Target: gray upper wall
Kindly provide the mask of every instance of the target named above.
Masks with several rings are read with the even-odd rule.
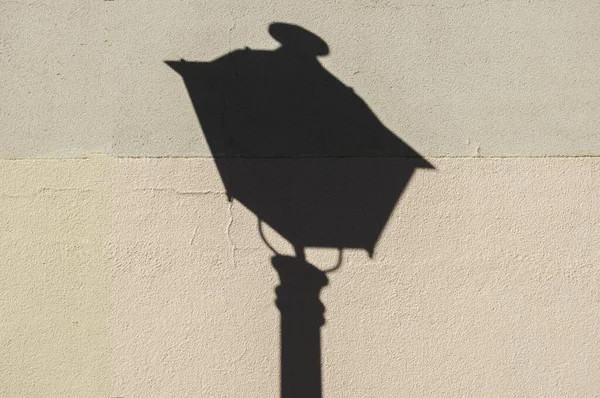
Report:
[[[167,2],[133,0],[63,1],[0,1],[0,157],[76,157],[98,152],[124,156],[210,156],[182,78],[166,65],[164,60],[210,61],[239,48],[274,49],[279,44],[266,32],[270,22],[279,21],[300,25],[324,38],[332,53],[319,59],[325,68],[360,95],[386,127],[424,156],[561,156],[600,155],[600,3],[588,0],[555,1],[415,0],[369,0],[251,1],[237,2],[174,0]]]

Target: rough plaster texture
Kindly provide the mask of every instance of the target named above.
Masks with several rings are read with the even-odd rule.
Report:
[[[321,59],[326,68],[361,95],[386,125],[417,150],[426,156],[455,156],[600,155],[599,115],[600,83],[597,67],[600,63],[600,3],[587,0],[558,1],[406,0],[294,1],[214,2],[175,0],[167,3],[151,1],[0,1],[0,71],[3,95],[0,99],[0,157],[74,157],[96,152],[132,156],[209,156],[181,79],[162,62],[181,58],[206,62],[238,48],[275,48],[278,44],[267,34],[267,26],[276,20],[298,24],[320,35],[330,45],[331,55]]]
[[[279,379],[279,314],[274,304],[277,275],[268,263],[271,254],[258,235],[255,217],[237,202],[228,203],[212,159],[121,159],[95,157],[81,160],[5,160],[0,163],[1,262],[0,267],[0,395],[14,397],[118,397],[277,396]],[[597,158],[514,159],[430,159],[437,169],[418,171],[403,195],[371,259],[362,251],[350,251],[322,295],[327,321],[322,334],[324,392],[326,397],[469,396],[597,396],[600,392],[600,312],[600,255],[597,238],[600,228],[600,162]],[[314,249],[308,251],[308,260],[322,267],[333,265],[336,253]],[[271,230],[266,237],[283,254],[291,248]]]
[[[278,45],[266,32],[274,20],[298,24],[322,36],[332,53],[320,60],[325,67],[364,99],[383,123],[434,165],[436,170],[418,170],[403,195],[371,259],[364,252],[350,251],[322,294],[327,322],[322,331],[324,397],[471,396],[600,396],[600,244],[600,157],[600,73],[600,4],[594,1],[502,0],[362,0],[217,2],[169,1],[0,1],[0,198],[0,397],[270,397],[279,394],[279,314],[274,304],[277,275],[268,262],[272,254],[259,237],[255,217],[237,202],[228,202],[182,80],[162,61],[181,59],[209,61],[238,48],[273,49]],[[334,251],[309,249],[307,258],[320,267],[335,263]],[[291,246],[271,230],[265,231],[270,242],[282,253],[291,253]]]
[[[600,312],[600,254],[597,239],[600,228],[600,161],[590,158],[566,159],[433,159],[436,171],[418,171],[402,197],[371,260],[364,252],[349,251],[339,272],[330,275],[330,284],[323,292],[327,323],[323,329],[324,397],[469,396],[557,396],[588,397],[600,395]],[[115,396],[180,397],[259,397],[279,395],[279,314],[274,304],[277,275],[268,262],[271,254],[258,235],[255,217],[236,202],[228,203],[211,159],[118,159],[113,188],[115,208],[112,237],[114,241],[114,304],[110,327],[114,348]],[[307,257],[319,266],[331,266],[336,256],[314,248]],[[279,251],[290,250],[270,232],[269,239]]]
[[[106,244],[110,229],[109,185],[111,161],[100,157],[86,160],[41,160],[0,161],[0,397],[109,397],[112,378],[111,352],[107,324],[107,319],[111,310],[111,268]]]

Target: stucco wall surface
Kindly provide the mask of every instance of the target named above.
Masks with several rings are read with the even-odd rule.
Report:
[[[324,397],[470,396],[595,396],[600,394],[600,342],[598,338],[600,287],[600,253],[597,240],[599,231],[600,163],[597,159],[437,159],[434,170],[417,172],[398,204],[371,260],[364,251],[349,251],[340,270],[329,275],[330,283],[322,292],[326,322],[323,332]],[[113,237],[115,241],[114,308],[110,331],[115,350],[115,396],[189,397],[204,396],[242,397],[279,396],[279,314],[274,302],[278,278],[268,259],[273,255],[258,235],[256,217],[237,202],[228,203],[210,159],[122,159],[115,168]],[[308,250],[308,259],[324,269],[335,263],[336,254],[323,249]],[[290,253],[290,249],[271,231],[266,237],[279,252]]]
[[[107,244],[110,231],[110,160],[101,156],[84,160],[38,160],[0,161],[0,397],[109,397],[112,380],[111,361],[112,356],[107,323],[111,310],[111,266]]]
[[[341,268],[331,275],[321,294],[326,322],[322,329],[323,397],[516,397],[600,397],[600,212],[600,73],[600,3],[592,1],[502,0],[339,0],[206,2],[183,0],[167,2],[110,0],[106,1],[34,1],[0,1],[0,313],[0,397],[101,397],[278,397],[280,376],[280,313],[274,304],[278,275],[271,265],[272,252],[260,236],[256,216],[237,199],[230,202],[182,78],[164,62],[169,60],[210,61],[242,48],[274,50],[278,45],[267,29],[275,21],[297,24],[321,36],[331,53],[318,59],[323,66],[361,98],[384,125],[434,166],[416,170],[396,205],[370,258],[365,251],[345,249]],[[289,183],[298,182],[304,159],[255,160],[289,174]],[[337,260],[336,250],[307,248],[307,260],[319,267],[331,267]],[[267,225],[264,237],[278,252],[292,256],[292,245]],[[362,160],[345,158],[350,171]],[[324,157],[322,163],[343,161]]]
[[[586,0],[554,1],[409,0],[243,1],[234,2],[174,0],[167,3],[152,1],[40,1],[2,1],[0,7],[0,74],[3,78],[0,118],[4,134],[0,135],[0,155],[4,157],[75,157],[95,152],[132,156],[205,156],[210,155],[180,78],[162,62],[168,60],[209,61],[239,48],[273,49],[279,44],[266,32],[270,23],[279,21],[297,24],[319,35],[327,42],[332,52],[320,61],[345,84],[354,88],[375,111],[385,125],[425,156],[447,156],[598,155],[600,151],[599,119],[600,79],[597,68],[600,63],[600,3]]]
[[[272,254],[258,235],[255,216],[237,202],[228,202],[211,159],[123,159],[93,158],[84,160],[2,162],[2,324],[2,394],[8,396],[54,397],[123,397],[277,396],[279,386],[279,314],[274,304],[277,275],[269,264]],[[435,159],[435,170],[418,171],[400,200],[371,260],[364,251],[347,251],[341,269],[332,275],[321,297],[326,308],[323,332],[324,396],[432,396],[594,396],[599,394],[599,268],[598,234],[599,160],[590,158],[553,159]],[[335,253],[322,249],[308,250],[308,260],[323,268],[335,263]],[[268,229],[266,238],[281,253],[290,253],[290,247]]]

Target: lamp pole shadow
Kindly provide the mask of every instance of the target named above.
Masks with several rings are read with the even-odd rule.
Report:
[[[325,308],[319,298],[320,291],[328,282],[326,274],[311,264],[297,257],[281,256],[274,256],[272,260],[272,264],[279,276],[281,283],[275,290],[276,294],[276,305],[281,313],[280,333],[281,350],[280,354],[281,366],[281,382],[280,386],[282,398],[296,398],[305,397],[312,398],[322,397],[321,346],[321,327],[325,324],[324,314]]]
[[[335,248],[341,251],[345,248],[364,249],[372,256],[377,242],[401,194],[417,168],[433,168],[420,155],[384,126],[361,98],[324,68],[317,59],[329,53],[329,47],[320,37],[296,25],[275,22],[269,26],[269,34],[282,45],[275,50],[236,50],[210,62],[166,61],[183,79],[229,199],[238,201],[272,228],[294,246],[297,256],[274,255],[272,265],[281,280],[276,290],[276,304],[281,314],[281,397],[322,398],[321,327],[325,324],[324,307],[319,298],[320,290],[328,284],[327,274],[305,260],[304,249],[308,247]]]

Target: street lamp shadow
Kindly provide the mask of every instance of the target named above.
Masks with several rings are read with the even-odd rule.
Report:
[[[342,252],[343,248],[364,249],[372,256],[380,236],[398,200],[416,168],[434,168],[414,150],[383,125],[363,100],[322,66],[317,57],[328,55],[328,45],[318,36],[297,25],[274,23],[269,26],[269,34],[282,44],[276,50],[236,50],[210,62],[166,61],[182,77],[229,198],[238,201],[257,216],[259,223],[266,223],[294,246],[296,257],[275,254],[271,261],[280,278],[276,303],[281,313],[281,397],[318,398],[322,396],[321,354],[320,328],[324,323],[324,307],[319,298],[320,289],[328,283],[326,273],[306,261],[304,252],[306,247],[335,248]]]

